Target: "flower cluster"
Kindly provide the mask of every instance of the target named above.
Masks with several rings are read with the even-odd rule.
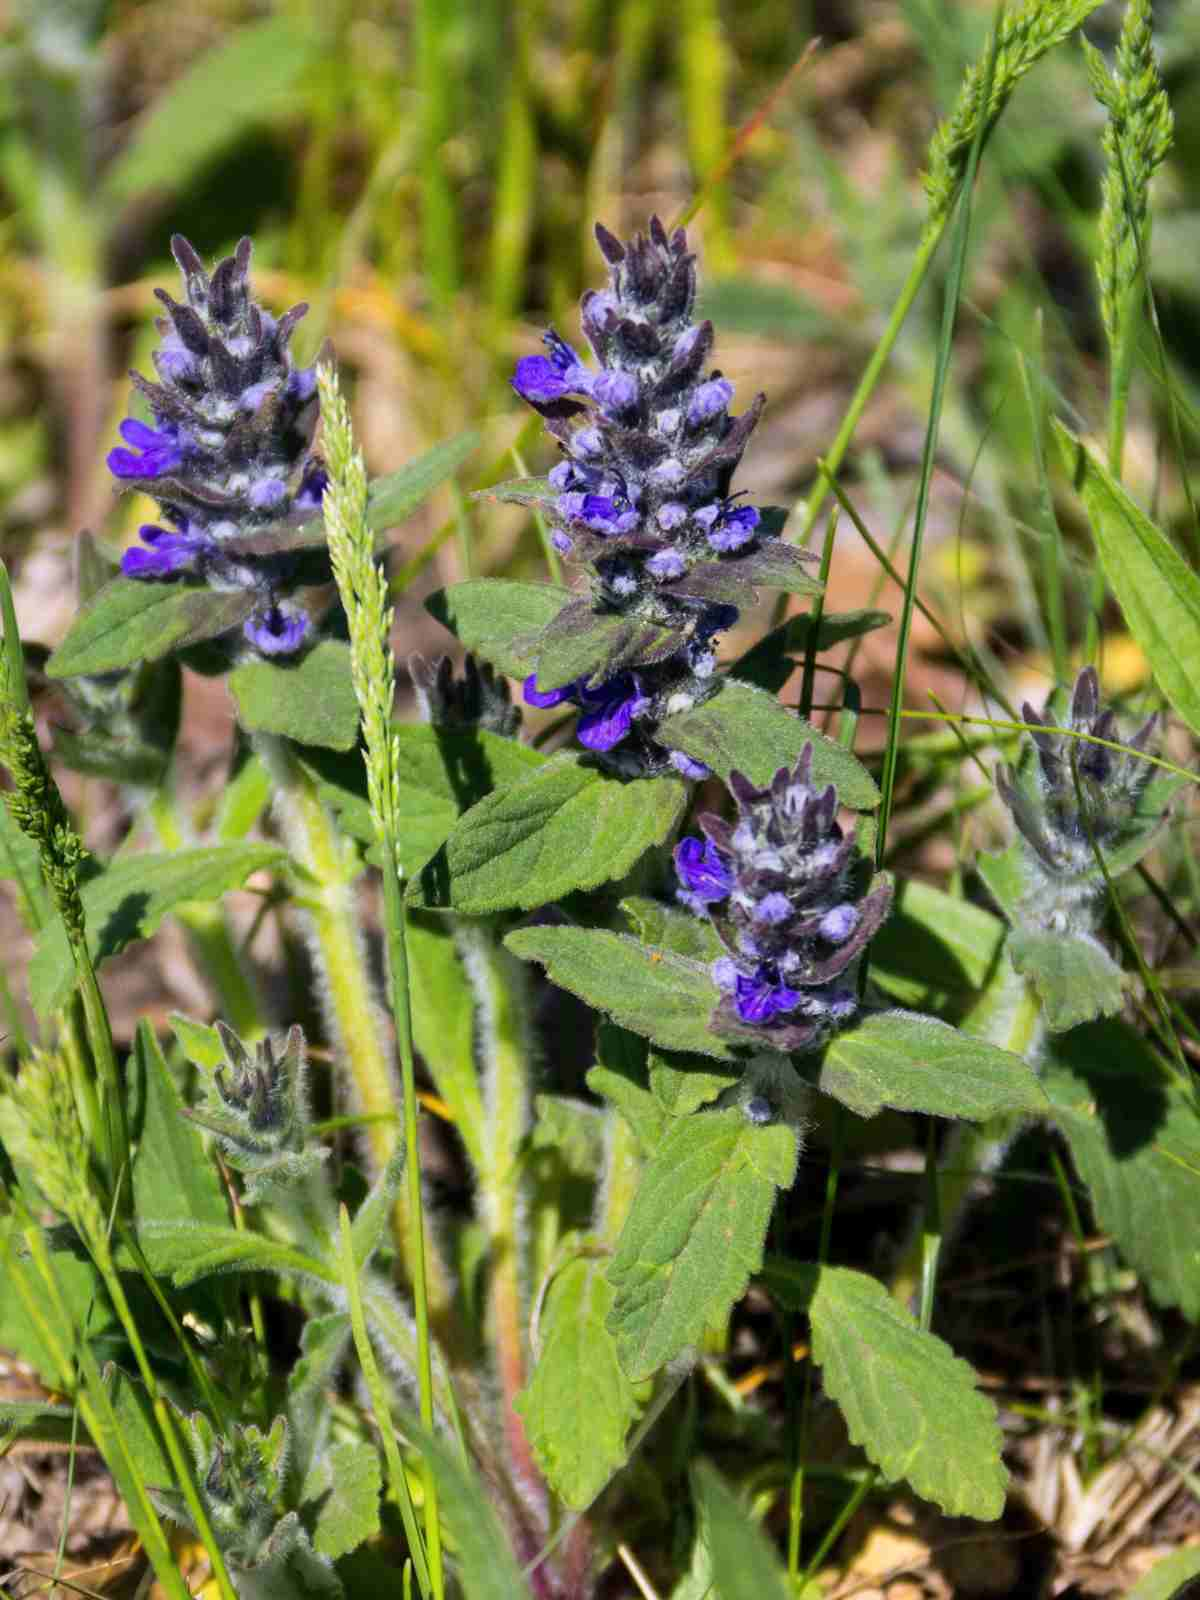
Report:
[[[206,1105],[189,1113],[192,1119],[214,1134],[229,1164],[249,1178],[244,1197],[252,1204],[271,1183],[291,1184],[313,1173],[328,1153],[310,1136],[306,1081],[305,1042],[300,1026],[292,1026],[281,1049],[267,1037],[256,1044],[253,1057],[232,1029],[219,1020],[216,1025],[229,1070],[219,1067],[205,1085]]]
[[[833,785],[819,791],[812,783],[812,744],[806,745],[793,771],[783,766],[762,790],[735,771],[729,781],[739,812],[735,825],[708,813],[698,819],[705,838],[685,837],[674,851],[680,901],[712,922],[726,952],[714,963],[713,976],[724,996],[713,1018],[714,1032],[790,1051],[812,1050],[853,1017],[858,1007],[853,965],[886,917],[893,897],[891,882],[883,876],[864,884],[865,866],[854,839],[845,837],[836,819],[837,795]]]
[[[599,224],[595,234],[609,267],[609,286],[582,299],[582,326],[599,366],[593,370],[553,329],[544,336],[548,353],[519,360],[512,385],[542,415],[564,454],[538,501],[551,524],[556,548],[589,565],[590,596],[570,604],[543,636],[597,640],[586,674],[566,682],[539,669],[526,684],[526,698],[538,705],[569,701],[582,709],[581,738],[594,749],[607,751],[642,724],[643,755],[654,760],[653,722],[663,709],[686,710],[711,693],[712,639],[738,619],[738,606],[753,598],[759,582],[813,594],[818,587],[806,570],[811,557],[771,536],[772,520],[731,493],[731,481],[765,402],[761,393],[741,415],[731,416],[732,384],[708,363],[713,344],[713,324],[691,320],[697,273],[682,229],[669,235],[656,217],[647,232],[624,244]]]
[[[1100,705],[1099,682],[1095,667],[1082,668],[1075,681],[1066,727],[1062,732],[1051,715],[1052,700],[1039,716],[1027,702],[1021,709],[1036,751],[1036,763],[1025,764],[1034,770],[1017,772],[1002,767],[997,775],[997,786],[1025,843],[1030,885],[1022,910],[1034,924],[1053,931],[1088,932],[1092,909],[1105,888],[1096,860],[1096,847],[1108,857],[1128,845],[1140,853],[1163,815],[1156,807],[1147,816],[1142,803],[1154,769],[1143,758],[1159,722],[1152,714],[1122,752],[1092,741],[1120,742],[1116,712]]]
[[[121,568],[128,577],[159,580],[195,573],[213,590],[244,597],[244,605],[220,608],[221,631],[240,620],[248,643],[265,656],[291,655],[304,644],[312,628],[307,612],[290,596],[300,576],[295,555],[286,552],[287,534],[319,513],[327,475],[310,448],[319,413],[314,368],[296,368],[288,349],[291,333],[308,307],[297,304],[277,320],[251,299],[247,279],[251,249],[248,238],[208,276],[191,244],[176,234],[171,248],[185,280],[187,303],[178,303],[162,289],[156,291],[168,314],[157,322],[162,341],[153,358],[160,382],[130,374],[153,416],[153,425],[130,417],[119,428],[125,444],[109,452],[108,467],[123,487],[138,489],[158,500],[165,525],[142,525],[139,544],[125,552]]]

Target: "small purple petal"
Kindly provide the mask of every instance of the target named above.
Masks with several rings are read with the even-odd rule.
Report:
[[[571,436],[570,447],[577,454],[587,459],[596,457],[603,453],[603,438],[598,428],[588,426],[580,428]]]
[[[551,542],[556,550],[561,554],[565,555],[570,553],[574,547],[574,543],[570,536],[561,530],[554,530],[551,535]]]
[[[328,475],[323,466],[315,461],[310,461],[304,471],[299,489],[293,503],[294,508],[320,510],[324,492],[328,484]]]
[[[274,380],[267,379],[248,386],[243,390],[239,399],[239,406],[242,411],[253,414],[257,412],[265,398],[274,391],[277,386]]]
[[[760,521],[760,515],[757,509],[751,506],[737,506],[727,511],[707,537],[711,546],[719,551],[726,552],[740,548],[754,537]]]
[[[665,531],[672,531],[687,521],[689,513],[686,505],[677,501],[668,501],[661,505],[656,514],[656,519],[660,527]]]
[[[637,379],[633,374],[615,370],[605,370],[596,376],[592,383],[592,394],[596,401],[608,411],[620,413],[637,406],[639,395]]]
[[[275,604],[255,613],[245,622],[243,630],[245,637],[260,653],[270,656],[292,654],[299,648],[310,628],[309,619],[304,612],[289,606]]]
[[[739,974],[735,986],[735,1008],[740,1021],[752,1024],[766,1023],[778,1014],[792,1010],[800,1003],[802,996],[799,992],[760,976],[749,978]]]
[[[686,569],[686,561],[681,553],[673,549],[664,549],[652,556],[646,563],[646,570],[658,580],[668,581],[678,578]]]
[[[577,687],[575,682],[547,691],[540,691],[537,687],[536,673],[529,675],[523,682],[523,696],[526,703],[537,708],[549,708],[574,698]]]
[[[634,718],[646,708],[648,702],[641,692],[640,686],[635,677],[631,687],[624,688],[605,701],[597,710],[585,712],[577,725],[577,736],[581,744],[590,749],[602,752],[612,749],[628,735]],[[617,683],[628,684],[629,679],[619,679],[602,688],[611,690]],[[596,691],[585,691],[586,698],[593,699],[597,697]]]
[[[184,451],[178,431],[172,424],[165,424],[159,429],[155,429],[136,419],[127,419],[120,424],[119,433],[134,450],[118,447],[108,452],[107,463],[110,471],[118,478],[159,477],[171,472],[182,463]]]
[[[547,475],[547,480],[557,491],[565,491],[572,487],[576,477],[576,468],[570,460],[563,460],[556,464]]]
[[[673,767],[685,778],[692,781],[702,781],[711,776],[712,769],[703,763],[692,758],[681,751],[673,750],[669,752],[669,758]]]
[[[686,480],[687,472],[682,462],[673,457],[668,457],[659,463],[651,470],[650,477],[658,484],[669,489],[676,489]]]
[[[722,956],[713,962],[710,972],[714,982],[718,988],[727,991],[733,990],[741,975],[735,962],[728,956]]]
[[[278,508],[287,498],[287,484],[276,478],[268,478],[259,481],[250,488],[248,497],[251,505],[260,510],[272,510]]]
[[[547,403],[561,398],[570,392],[570,387],[563,379],[549,358],[538,355],[524,356],[518,361],[512,381],[512,388],[525,400],[536,403]]]
[[[859,914],[855,906],[849,903],[844,903],[831,909],[821,920],[818,926],[818,931],[821,937],[830,943],[837,945],[844,943],[853,932],[859,922]]]
[[[753,906],[752,915],[756,922],[772,925],[786,921],[792,914],[792,906],[787,896],[780,892],[770,892]]]
[[[289,376],[287,384],[287,391],[290,396],[302,403],[307,402],[316,391],[317,386],[316,367],[296,368]]]
[[[210,547],[210,541],[204,536],[166,529],[153,525],[144,525],[138,530],[145,547],[133,545],[122,554],[121,569],[124,575],[136,578],[154,578],[171,576],[179,572],[193,569],[201,557]]]
[[[720,856],[711,842],[688,836],[680,841],[674,852],[674,863],[679,880],[692,896],[705,903],[716,902],[726,898],[734,887],[735,877],[733,870]]]
[[[196,377],[199,363],[197,357],[180,345],[165,346],[154,354],[154,361],[160,376],[167,382],[180,383]]]
[[[851,991],[846,989],[835,990],[825,997],[826,1007],[829,1015],[838,1021],[844,1021],[855,1014],[858,1008],[857,996]]]
[[[699,428],[724,412],[733,396],[733,385],[725,378],[714,378],[698,386],[693,393],[688,406],[687,420],[690,427]]]

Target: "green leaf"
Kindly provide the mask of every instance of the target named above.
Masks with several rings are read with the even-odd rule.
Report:
[[[178,581],[158,582],[116,576],[80,609],[64,641],[46,662],[46,673],[53,678],[100,674],[130,667],[140,660],[154,660],[181,646],[216,636],[242,623],[253,608],[254,596],[246,591],[217,592],[202,584]]]
[[[65,1378],[30,1306],[36,1307],[42,1316],[49,1316],[45,1286],[33,1261],[25,1254],[20,1230],[11,1216],[0,1218],[0,1348],[15,1354],[30,1365],[48,1388],[56,1388]],[[51,1250],[48,1256],[69,1317],[70,1329],[56,1329],[70,1347],[75,1330],[85,1330],[94,1349],[124,1347],[124,1335],[93,1262],[68,1250]]]
[[[77,1423],[73,1406],[39,1401],[0,1400],[0,1456],[6,1454],[12,1445],[22,1440],[54,1446],[68,1445],[73,1441],[86,1446],[91,1441],[81,1421]]]
[[[478,446],[480,438],[478,432],[471,430],[463,432],[431,449],[391,474],[373,481],[368,490],[367,522],[373,532],[393,528],[405,521],[457,468]]]
[[[765,1535],[711,1465],[701,1461],[692,1470],[692,1480],[697,1506],[705,1532],[705,1539],[711,1563],[711,1594],[721,1600],[789,1600],[790,1593],[777,1557]]]
[[[496,579],[478,579],[457,583],[429,597],[424,604],[433,616],[457,636],[465,648],[476,652],[506,674],[523,679],[535,670],[536,646],[530,649],[530,640],[544,629],[574,597],[569,590],[555,586]]]
[[[888,625],[892,620],[889,614],[876,610],[856,610],[844,613],[823,612],[819,617],[809,613],[794,616],[768,634],[729,668],[732,677],[755,685],[772,695],[776,694],[795,669],[797,656],[802,655],[809,647],[810,640],[815,640],[813,647],[818,654],[840,643]]]
[[[631,896],[620,901],[620,908],[630,923],[632,930],[642,942],[709,965],[721,956],[723,949],[719,936],[710,921],[674,906],[640,896]]]
[[[706,1057],[654,1050],[649,1053],[648,1067],[651,1092],[665,1111],[672,1116],[687,1116],[701,1109],[739,1081],[741,1074],[737,1067],[718,1068]]]
[[[208,1276],[225,1271],[244,1272],[268,1271],[287,1275],[311,1274],[325,1278],[321,1263],[299,1251],[262,1235],[228,1226],[197,1224],[171,1219],[163,1221],[139,1218],[139,1243],[154,1274],[171,1277],[177,1288],[184,1288]]]
[[[976,859],[976,870],[999,907],[1012,923],[1019,921],[1019,908],[1027,888],[1023,844],[1017,839],[1005,851],[998,853],[981,852]]]
[[[569,1508],[584,1510],[625,1460],[625,1437],[638,1409],[634,1391],[617,1358],[616,1344],[606,1325],[614,1297],[599,1260],[579,1258],[570,1262],[553,1278],[540,1318],[541,1350],[530,1383],[515,1401],[515,1408],[524,1418],[529,1442],[550,1485]]]
[[[1178,1550],[1156,1563],[1127,1594],[1126,1600],[1188,1600],[1188,1592],[1183,1587],[1190,1579],[1200,1576],[1200,1547]]]
[[[610,1023],[603,1023],[597,1031],[597,1063],[586,1075],[587,1086],[595,1094],[607,1100],[627,1122],[643,1154],[648,1156],[657,1148],[667,1125],[667,1117],[662,1106],[648,1088],[647,1045],[640,1037]]]
[[[1055,1033],[1121,1010],[1125,972],[1097,941],[1018,928],[1010,935],[1009,952],[1015,970],[1031,981],[1042,1004],[1046,1026]]]
[[[539,690],[548,691],[596,674],[597,678],[608,678],[624,668],[662,659],[678,648],[678,627],[674,624],[660,624],[621,614],[592,611],[587,601],[578,602],[554,621],[530,647],[536,656],[536,679]]]
[[[721,1323],[761,1264],[763,1243],[777,1190],[789,1188],[794,1179],[798,1152],[795,1132],[783,1123],[762,1127],[749,1123],[739,1110],[709,1112],[673,1121],[648,1161],[607,1273],[616,1295],[609,1323],[623,1368],[632,1380],[650,1377],[685,1348],[699,1342],[706,1328]]]
[[[134,940],[151,937],[167,914],[189,901],[210,901],[243,884],[256,871],[282,869],[288,862],[287,853],[276,845],[240,844],[182,850],[168,854],[148,853],[119,858],[83,886],[82,895],[92,959],[97,964],[118,953]],[[30,1001],[41,1015],[49,1015],[67,1002],[75,981],[75,968],[64,924],[58,916],[43,930],[28,971]]]
[[[334,1560],[351,1551],[379,1532],[382,1473],[378,1454],[374,1445],[364,1441],[342,1440],[320,1452],[311,1464],[301,1491],[301,1500],[306,1505],[317,1501],[317,1510],[312,1526],[312,1543],[318,1554]]]
[[[291,89],[316,52],[321,35],[284,16],[240,27],[225,41],[212,48],[155,99],[127,148],[107,173],[102,189],[110,204],[155,189],[182,190],[219,153],[264,120],[295,111]],[[214,106],[222,108],[219,116],[212,115]]]
[[[287,1408],[289,1432],[289,1477],[304,1482],[317,1456],[324,1452],[332,1419],[328,1399],[330,1390],[336,1387],[337,1375],[351,1337],[351,1321],[348,1313],[339,1311],[307,1317],[301,1335],[301,1353],[291,1368],[287,1380]]]
[[[247,731],[281,735],[301,743],[340,750],[351,750],[358,740],[359,708],[352,682],[349,644],[326,638],[296,658],[273,661],[262,659],[243,662],[229,675],[229,687],[237,704],[239,721]]]
[[[1005,925],[990,912],[919,881],[910,879],[899,884],[890,916],[871,941],[870,978],[899,1003],[939,1013],[962,1014],[974,995],[985,987],[1000,958],[1007,931]]]
[[[1003,1512],[1008,1477],[1001,1460],[1002,1437],[993,1405],[976,1387],[976,1374],[939,1337],[920,1328],[912,1316],[873,1278],[851,1269],[772,1262],[765,1276],[769,1287],[784,1306],[809,1313],[814,1359],[822,1369],[825,1390],[841,1407],[850,1435],[889,1480],[907,1480],[919,1495],[938,1504],[946,1514],[993,1520]]]
[[[1118,1019],[1088,1023],[1046,1041],[1044,1079],[1053,1117],[1068,1141],[1076,1167],[1090,1191],[1097,1225],[1114,1239],[1122,1255],[1135,1268],[1158,1304],[1177,1306],[1190,1321],[1200,1320],[1200,1122],[1188,1093],[1167,1072],[1154,1050],[1134,1029]]]
[[[782,706],[775,698],[747,684],[727,677],[718,692],[693,710],[669,717],[660,724],[657,737],[666,747],[679,749],[712,767],[724,780],[736,768],[757,785],[767,784],[780,767],[794,765],[806,743],[813,743],[813,780],[819,785],[836,784],[840,804],[856,810],[871,809],[880,801],[877,787],[859,761],[848,751]]]
[[[1033,1070],[1020,1056],[968,1035],[932,1017],[898,1011],[868,1014],[862,1022],[838,1035],[826,1048],[817,1070],[817,1086],[860,1116],[871,1117],[885,1106],[935,1115],[981,1121],[1004,1112],[1045,1111],[1046,1097]],[[803,1071],[807,1058],[797,1063]]]
[[[160,1435],[148,1394],[143,1384],[129,1377],[114,1364],[108,1364],[103,1371],[104,1385],[116,1416],[122,1443],[133,1459],[137,1473],[144,1483],[157,1488],[172,1489],[177,1481]]]
[[[136,1113],[131,1120],[131,1133],[138,1143],[132,1166],[134,1215],[220,1225],[228,1223],[228,1212],[221,1183],[196,1126],[183,1115],[183,1104],[149,1023],[143,1020],[138,1024],[130,1065]]]
[[[171,1013],[168,1021],[186,1060],[210,1072],[225,1063],[225,1054],[216,1028],[199,1023],[178,1013]]]
[[[1200,732],[1200,577],[1116,480],[1072,432],[1055,419],[1054,430],[1065,465],[1083,499],[1105,575],[1133,635],[1144,652],[1156,680],[1171,705],[1194,732]]]
[[[509,503],[549,510],[556,502],[560,493],[543,477],[525,477],[502,482],[473,492],[472,498],[499,503]]]
[[[531,748],[485,730],[438,728],[420,722],[393,727],[399,754],[399,780],[397,795],[400,833],[397,845],[405,875],[414,877],[445,840],[460,815],[492,791],[515,782],[545,764],[546,758]],[[344,832],[371,847],[377,837],[368,802],[365,764],[357,751],[347,755],[316,749],[301,749],[297,756],[317,782],[319,797],[337,813]]]
[[[463,816],[409,890],[415,904],[474,914],[536,907],[625,875],[647,850],[669,837],[687,805],[687,788],[676,778],[623,779],[580,756],[564,752],[514,783],[486,797]]]
[[[452,1112],[455,1127],[477,1175],[482,1171],[485,1157],[485,1114],[475,1050],[476,996],[463,965],[456,939],[454,920],[415,912],[408,917],[406,936],[414,1041],[438,1092]]]
[[[707,1024],[720,996],[705,965],[606,930],[565,927],[531,927],[514,931],[504,942],[521,959],[541,961],[551,979],[621,1025],[663,1047],[729,1059],[731,1053],[727,1045],[708,1031]]]

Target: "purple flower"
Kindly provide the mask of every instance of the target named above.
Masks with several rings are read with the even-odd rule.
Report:
[[[324,493],[328,483],[328,475],[322,464],[315,460],[310,460],[304,471],[295,499],[294,505],[303,509],[320,509]]]
[[[540,709],[552,707],[574,699],[578,691],[578,684],[573,681],[561,687],[541,692],[537,687],[536,674],[531,674],[523,682],[523,696],[526,703]]]
[[[248,497],[250,502],[256,509],[265,510],[277,509],[286,501],[288,493],[287,485],[282,479],[269,477],[258,481],[250,488]]]
[[[733,385],[727,380],[718,376],[699,385],[694,391],[688,404],[687,419],[691,429],[698,429],[724,412],[733,396]]]
[[[818,929],[821,938],[835,945],[844,943],[853,932],[858,922],[858,912],[854,905],[848,902],[834,907],[822,917]]]
[[[160,477],[172,472],[182,464],[185,450],[178,428],[170,423],[161,423],[157,429],[133,418],[122,421],[118,431],[133,450],[116,447],[108,453],[107,462],[110,471],[118,478],[127,479]]]
[[[582,689],[582,700],[586,708],[578,723],[577,734],[581,745],[599,752],[609,751],[627,737],[634,719],[646,709],[649,703],[635,674],[621,674],[596,690]]]
[[[727,506],[708,534],[708,542],[715,549],[723,553],[738,549],[754,538],[761,519],[758,509],[749,505]]]
[[[630,410],[637,405],[639,396],[638,382],[633,374],[618,370],[604,370],[592,380],[591,391],[596,401],[608,411],[619,413]]]
[[[680,841],[674,852],[674,862],[677,874],[683,887],[679,897],[697,911],[709,903],[714,903],[726,899],[734,886],[734,874],[729,864],[719,855],[711,842],[688,836]]]
[[[678,750],[670,750],[669,755],[670,764],[685,778],[692,781],[702,781],[712,775],[711,768],[699,761]]]
[[[574,350],[551,329],[543,337],[549,352],[548,356],[526,356],[518,361],[512,382],[515,391],[523,398],[535,404],[547,404],[573,394],[587,394],[591,390],[593,378]]]
[[[768,966],[762,965],[752,977],[738,973],[734,988],[734,1002],[737,1015],[741,1022],[754,1025],[768,1023],[777,1015],[794,1010],[800,1003],[803,997],[800,991],[789,988]]]
[[[201,558],[212,550],[212,541],[200,534],[165,529],[154,525],[142,525],[138,532],[146,547],[132,546],[122,554],[121,569],[124,576],[147,579],[173,576],[180,572],[194,570]]]
[[[246,639],[262,654],[269,656],[289,655],[297,651],[311,629],[307,614],[297,607],[284,603],[272,603],[255,612],[245,623],[243,630]]]
[[[667,548],[655,553],[646,563],[647,569],[657,580],[669,581],[680,577],[686,569],[686,561],[682,554],[675,549]]]

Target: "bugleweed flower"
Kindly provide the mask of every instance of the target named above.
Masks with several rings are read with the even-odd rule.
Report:
[[[858,1008],[854,965],[891,908],[892,884],[883,876],[868,884],[869,871],[853,838],[845,838],[836,819],[837,795],[833,785],[818,791],[811,782],[812,744],[805,747],[794,769],[780,768],[766,788],[755,788],[741,773],[732,772],[729,785],[739,808],[735,824],[706,813],[698,819],[705,838],[684,837],[674,856],[682,903],[711,921],[726,951],[713,966],[713,977],[724,994],[711,1022],[715,1033],[791,1052],[815,1049],[854,1016]]]
[[[153,356],[159,383],[132,372],[133,383],[150,407],[154,425],[130,417],[119,427],[124,444],[109,452],[108,465],[121,486],[140,490],[158,500],[165,525],[142,525],[139,545],[125,551],[121,568],[127,577],[162,580],[195,573],[217,592],[243,591],[247,598],[243,635],[258,652],[270,656],[294,654],[310,635],[307,612],[290,595],[298,580],[297,557],[280,550],[286,530],[304,525],[320,510],[326,473],[310,448],[319,413],[314,368],[296,368],[288,348],[292,331],[308,307],[297,304],[277,320],[252,300],[247,281],[251,250],[248,238],[208,276],[191,244],[176,234],[171,247],[184,278],[187,301],[179,304],[161,288],[155,291],[168,313],[156,322],[163,341]]]
[[[221,1066],[204,1082],[205,1106],[187,1114],[214,1135],[229,1164],[249,1178],[244,1198],[252,1204],[269,1184],[293,1184],[316,1170],[328,1152],[310,1137],[304,1035],[298,1025],[291,1028],[282,1047],[265,1038],[257,1043],[252,1055],[229,1026],[218,1020],[216,1025],[229,1070]]]
[[[1029,888],[1021,909],[1031,923],[1048,931],[1090,935],[1105,884],[1094,853],[1097,846],[1107,857],[1124,847],[1148,840],[1162,816],[1144,816],[1141,803],[1154,769],[1142,756],[1157,729],[1158,717],[1151,714],[1122,753],[1088,741],[1095,739],[1121,743],[1117,716],[1111,708],[1101,708],[1097,672],[1090,666],[1080,670],[1074,685],[1066,731],[1059,732],[1048,703],[1040,717],[1027,702],[1021,707],[1037,753],[1032,782],[1004,767],[997,773],[997,786],[1025,843]]]
[[[549,682],[536,673],[526,683],[526,698],[535,705],[569,702],[583,709],[580,737],[591,749],[606,752],[640,734],[639,767],[655,764],[653,725],[665,714],[688,709],[713,690],[713,637],[737,621],[738,605],[754,597],[756,583],[812,588],[804,571],[810,556],[772,537],[764,514],[731,493],[731,481],[766,400],[760,393],[740,416],[730,415],[734,386],[708,363],[713,344],[712,323],[692,321],[696,272],[683,229],[668,235],[657,217],[647,232],[624,244],[599,224],[595,234],[609,267],[609,288],[583,296],[582,325],[599,367],[590,367],[553,329],[544,336],[548,354],[521,358],[512,383],[517,392],[541,413],[564,454],[547,479],[554,495],[539,502],[552,525],[556,548],[589,566],[591,594],[568,605],[547,631],[561,641],[596,627],[596,619],[625,619],[627,627],[609,629],[596,666],[575,682]]]

